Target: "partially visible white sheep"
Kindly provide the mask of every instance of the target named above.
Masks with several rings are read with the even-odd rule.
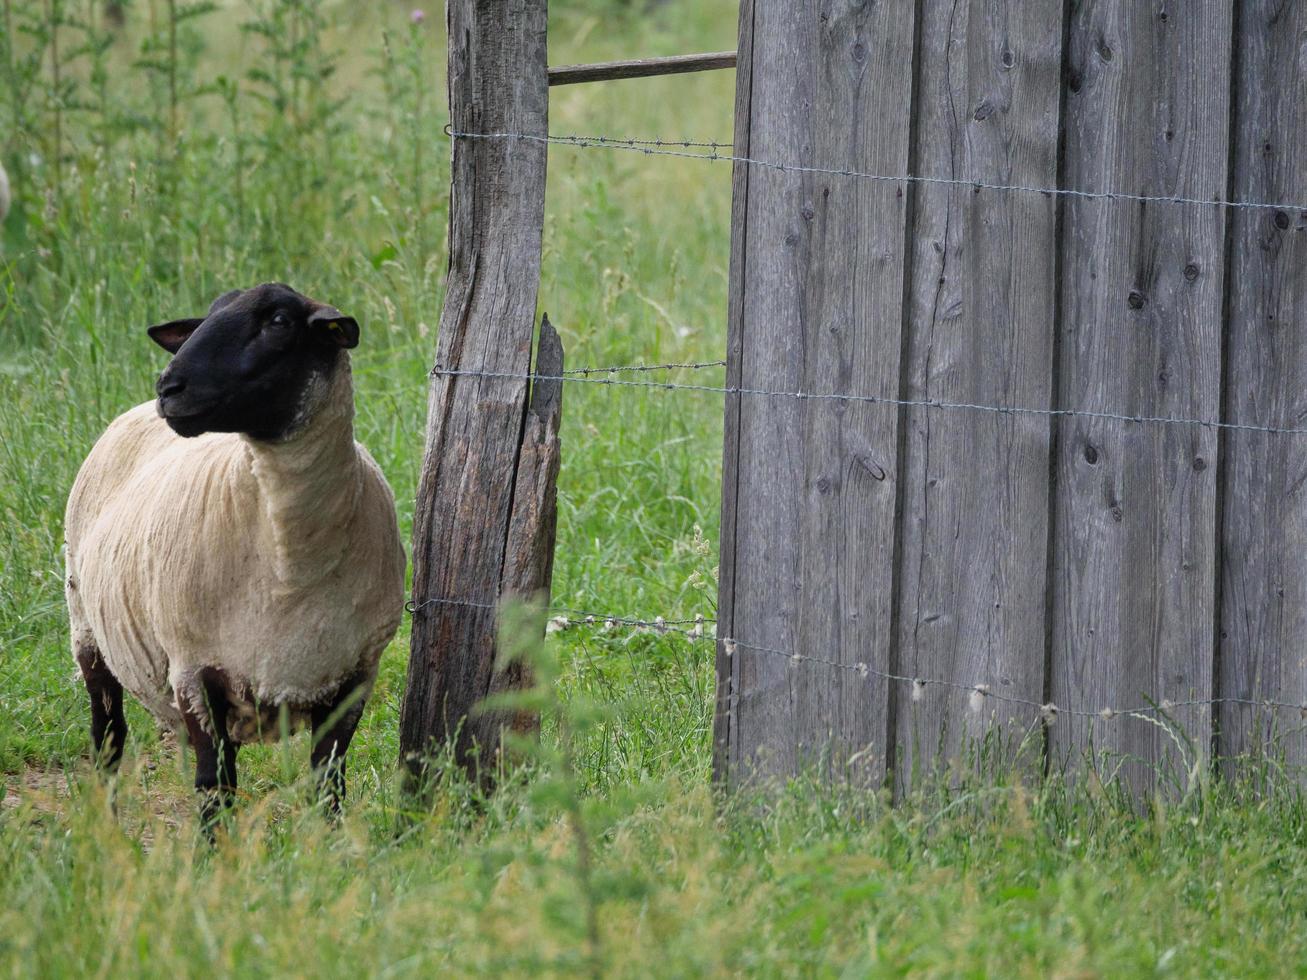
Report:
[[[353,437],[353,393],[347,348],[358,342],[355,321],[278,284],[221,296],[205,319],[175,321],[151,329],[151,336],[176,355],[156,386],[160,397],[117,418],[93,448],[72,489],[66,515],[67,593],[73,649],[90,693],[96,751],[112,766],[120,759],[126,729],[120,704],[124,687],[161,721],[185,731],[196,751],[196,789],[204,792],[203,814],[207,823],[236,788],[236,747],[278,737],[283,719],[314,729],[313,765],[320,770],[334,807],[343,791],[344,755],[375,676],[378,658],[398,627],[402,610],[405,564],[391,492],[376,463]]]
[[[0,223],[3,222],[9,210],[11,201],[9,181],[5,170],[2,163],[0,163]]]

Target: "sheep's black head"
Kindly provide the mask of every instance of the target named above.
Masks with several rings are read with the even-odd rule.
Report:
[[[177,434],[190,438],[207,432],[240,432],[265,441],[287,438],[311,419],[328,381],[341,358],[340,350],[357,346],[360,331],[355,320],[282,284],[270,283],[227,293],[214,301],[206,317],[172,321],[149,328],[150,338],[175,356],[156,382],[158,413]]]

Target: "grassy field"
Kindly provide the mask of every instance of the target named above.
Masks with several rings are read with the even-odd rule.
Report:
[[[196,843],[187,761],[134,705],[125,771],[111,788],[90,773],[85,695],[68,656],[60,558],[62,507],[78,465],[109,419],[147,398],[166,356],[144,337],[148,324],[194,313],[229,288],[278,278],[359,318],[358,431],[393,483],[407,540],[442,286],[447,185],[441,10],[414,25],[408,5],[278,0],[179,8],[175,33],[164,0],[135,0],[124,28],[98,22],[98,4],[64,1],[56,59],[43,4],[5,3],[0,149],[19,198],[0,238],[0,973],[14,976],[607,975],[1277,976],[1307,972],[1307,806],[1276,779],[1269,793],[1205,781],[1181,800],[1135,812],[1110,790],[1004,777],[934,789],[896,808],[881,794],[842,794],[797,781],[769,805],[719,805],[708,789],[712,646],[670,636],[573,630],[552,636],[542,656],[551,711],[542,750],[489,799],[452,779],[417,813],[396,793],[397,721],[407,653],[407,625],[391,647],[351,754],[350,801],[341,826],[327,827],[307,801],[305,740],[242,752],[242,798],[231,834],[214,853]],[[723,352],[730,174],[728,166],[597,150],[552,150],[540,304],[562,332],[570,366],[717,359]],[[712,394],[570,385],[566,395],[555,601],[562,606],[637,616],[713,615],[722,402]],[[717,74],[558,89],[551,99],[553,132],[730,140],[733,76]],[[726,1],[555,2],[549,52],[555,63],[733,47],[736,5]]]

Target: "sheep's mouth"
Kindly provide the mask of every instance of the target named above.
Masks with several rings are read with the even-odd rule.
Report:
[[[157,399],[156,408],[158,414],[175,433],[186,438],[197,436],[207,431],[205,419],[212,413],[208,410],[193,412],[180,412],[168,409],[165,405],[163,399]]]

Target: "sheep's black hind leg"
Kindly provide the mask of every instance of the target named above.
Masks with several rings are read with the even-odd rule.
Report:
[[[319,799],[324,800],[330,813],[339,814],[345,790],[346,753],[364,709],[364,676],[357,675],[346,680],[333,698],[313,708],[311,713],[313,745],[311,753],[311,764],[316,774]]]
[[[200,674],[198,690],[189,692],[190,696],[178,698],[187,734],[195,755],[195,788],[199,798],[201,827],[212,841],[217,820],[232,804],[237,786],[236,760],[238,744],[231,740],[227,726],[229,705],[223,685],[206,671]]]
[[[123,687],[104,662],[97,647],[92,644],[78,647],[76,657],[89,697],[91,713],[91,727],[95,758],[98,767],[107,772],[115,772],[121,762],[127,734],[123,705]]]

